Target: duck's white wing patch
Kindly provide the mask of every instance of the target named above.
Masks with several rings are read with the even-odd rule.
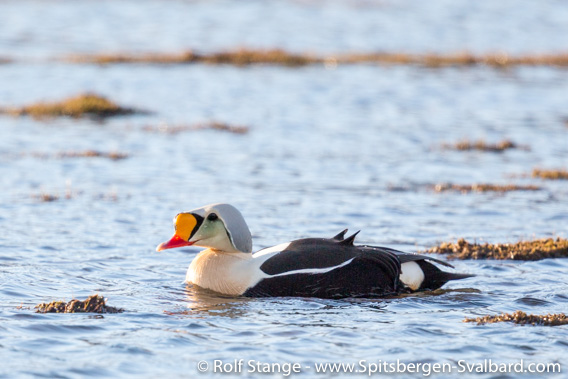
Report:
[[[259,250],[259,251],[253,254],[253,258],[258,258],[265,255],[274,253],[278,253],[286,249],[290,244],[290,242],[286,242],[288,243],[284,243],[267,248]]]
[[[271,275],[265,274],[267,278],[272,278],[286,275],[303,274],[323,274],[347,265],[351,263],[352,262],[354,258],[352,258],[336,266],[325,268],[313,269],[302,269],[285,272],[273,275]]]
[[[407,286],[413,290],[417,290],[423,282],[425,278],[424,272],[416,262],[412,261],[410,262],[406,262],[401,265],[401,273],[399,277],[402,282]]]

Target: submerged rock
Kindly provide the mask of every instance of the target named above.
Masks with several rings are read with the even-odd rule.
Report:
[[[526,260],[530,261],[551,258],[563,258],[568,257],[568,240],[558,237],[557,239],[549,238],[530,241],[522,241],[512,244],[493,244],[485,243],[483,244],[471,243],[462,238],[455,243],[446,242],[442,243],[438,246],[423,251],[423,253],[447,254],[450,259],[486,259],[509,260]]]
[[[74,299],[67,303],[62,301],[56,301],[49,303],[41,303],[35,307],[37,313],[120,313],[124,311],[123,309],[107,306],[103,297],[98,295],[93,295],[88,297],[85,301]]]
[[[500,315],[492,316],[486,316],[474,318],[465,318],[462,322],[475,322],[479,325],[490,323],[505,322],[511,322],[516,324],[525,325],[529,324],[532,325],[555,326],[568,324],[568,317],[563,313],[555,314],[539,315],[527,314],[521,311],[517,311],[512,314],[504,313]]]

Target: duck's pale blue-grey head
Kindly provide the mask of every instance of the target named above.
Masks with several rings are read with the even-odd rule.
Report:
[[[178,214],[174,219],[175,233],[173,237],[167,242],[161,244],[157,247],[157,251],[178,247],[193,245],[211,248],[223,252],[233,252],[252,253],[252,238],[248,227],[242,215],[236,208],[229,204],[219,203],[217,204],[212,204],[186,212]]]

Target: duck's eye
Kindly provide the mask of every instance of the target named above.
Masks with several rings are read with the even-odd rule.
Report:
[[[207,219],[210,221],[214,221],[218,219],[218,217],[216,213],[212,213],[208,215]]]

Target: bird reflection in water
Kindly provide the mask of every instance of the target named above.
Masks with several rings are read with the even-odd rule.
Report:
[[[187,284],[184,291],[188,310],[173,312],[166,311],[166,314],[173,315],[186,315],[208,317],[212,315],[224,317],[235,318],[240,317],[245,314],[247,310],[242,306],[252,300],[247,298],[240,297],[224,296],[209,290],[200,288],[191,284]]]

